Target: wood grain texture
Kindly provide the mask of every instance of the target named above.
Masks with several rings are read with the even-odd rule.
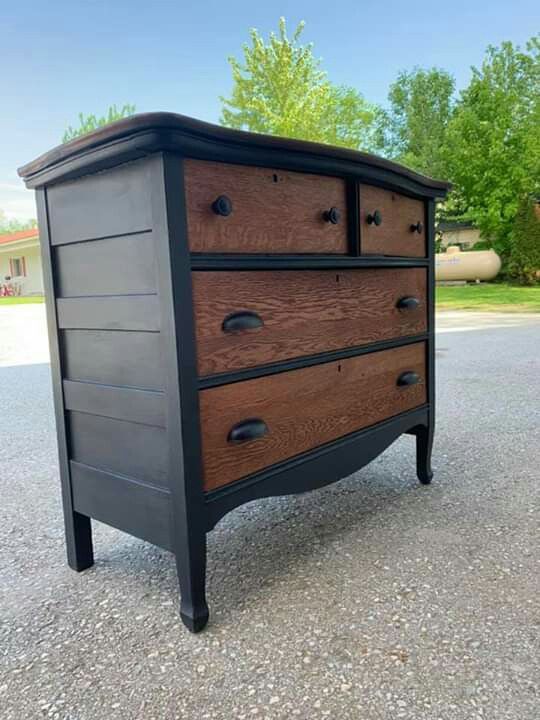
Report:
[[[192,252],[273,253],[347,253],[347,235],[346,185],[344,179],[274,169],[192,160],[185,160],[185,186],[189,245]],[[226,195],[232,202],[234,211],[227,217],[218,216],[212,210],[212,204],[219,195]],[[324,221],[323,212],[335,206],[342,213],[337,225]]]
[[[426,271],[422,268],[380,269],[302,271],[193,272],[192,276],[196,328],[198,372],[201,376],[241,369],[312,354],[340,349],[425,332],[427,327],[426,306]],[[264,324],[261,328],[227,333],[222,330],[223,320],[229,313],[246,310],[258,313]],[[395,303],[404,296],[415,296],[421,301],[416,310],[398,310]]]
[[[362,254],[373,254],[412,257],[425,257],[427,253],[426,240],[426,223],[424,202],[420,201],[377,187],[366,185],[361,185],[359,194],[360,212],[359,210],[360,224],[361,250]],[[382,224],[378,226],[367,222],[367,214],[372,214],[377,210],[382,214]],[[418,221],[424,225],[421,235],[411,231],[411,225],[415,225]]]
[[[204,489],[208,491],[232,482],[268,466],[418,406],[426,402],[425,369],[425,342],[402,347],[201,391],[200,408],[204,472]],[[248,418],[260,418],[268,425],[269,431],[265,437],[233,446],[226,440],[232,426]],[[397,387],[396,380],[404,371],[414,371],[420,375],[420,383],[407,387]]]

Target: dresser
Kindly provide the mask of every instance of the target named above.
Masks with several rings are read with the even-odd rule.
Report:
[[[54,149],[19,169],[28,187],[35,188],[43,263],[68,563],[79,572],[93,564],[92,517],[175,553],[184,625],[199,632],[209,620],[205,595],[206,535],[227,512],[253,499],[315,490],[347,476],[367,464],[404,433],[415,437],[417,476],[422,484],[431,481],[430,458],[434,427],[434,203],[448,192],[447,183],[429,179],[381,158],[346,149],[235,131],[166,112],[133,116]]]

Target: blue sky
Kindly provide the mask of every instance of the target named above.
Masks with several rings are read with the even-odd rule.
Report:
[[[11,217],[27,218],[35,215],[32,195],[16,177],[16,168],[59,143],[66,125],[77,124],[78,112],[103,114],[110,104],[134,103],[138,112],[161,110],[174,111],[217,122],[220,111],[219,96],[230,93],[231,77],[227,56],[239,56],[250,27],[257,27],[264,35],[276,28],[279,15],[285,16],[291,31],[301,19],[307,21],[303,40],[312,42],[332,81],[357,87],[369,101],[385,103],[388,87],[401,68],[440,66],[454,74],[459,89],[468,83],[471,65],[480,65],[486,46],[508,39],[520,45],[540,29],[540,3],[536,0],[509,0],[432,2],[408,0],[354,0],[279,2],[203,0],[196,2],[152,0],[50,0],[4,0],[0,17],[0,68],[2,108],[0,115],[0,207]]]

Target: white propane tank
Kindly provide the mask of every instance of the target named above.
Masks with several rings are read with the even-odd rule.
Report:
[[[495,279],[501,268],[501,259],[493,249],[486,250],[462,252],[458,246],[449,246],[445,253],[435,254],[435,276],[437,281],[485,281]]]

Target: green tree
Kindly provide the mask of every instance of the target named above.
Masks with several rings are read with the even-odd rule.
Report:
[[[299,45],[299,39],[304,27],[303,21],[298,25],[291,38],[288,37],[284,18],[280,18],[278,35],[271,32],[267,43],[254,28],[250,31],[251,45],[243,44],[244,63],[233,57],[229,58],[233,76],[233,87],[230,99],[221,97],[222,105],[221,123],[229,127],[274,135],[298,138],[353,148],[365,148],[370,147],[374,110],[354,88],[333,85],[321,67],[321,61],[313,57],[313,44]]]
[[[537,200],[532,197],[524,197],[519,206],[511,233],[510,246],[509,274],[513,276],[524,284],[533,284],[537,282],[540,269],[540,216],[537,209]]]
[[[62,140],[65,143],[71,140],[84,135],[104,126],[119,120],[130,116],[134,114],[136,110],[134,105],[126,104],[118,110],[116,105],[110,106],[106,114],[100,118],[95,115],[89,115],[85,116],[83,113],[79,113],[79,128],[74,128],[70,125],[64,133]]]
[[[451,211],[472,220],[480,230],[483,238],[489,240],[503,259],[505,266],[510,256],[512,229],[522,197],[540,193],[540,37],[535,37],[528,43],[525,52],[505,41],[500,47],[489,47],[481,69],[474,68],[470,84],[462,93],[447,129],[445,140],[445,156],[450,178],[455,186],[454,198],[449,204]]]
[[[455,84],[454,78],[444,70],[436,68],[427,69],[415,68],[411,71],[401,71],[396,80],[390,87],[388,97],[389,105],[388,109],[379,109],[377,115],[376,148],[385,155],[418,171],[431,176],[444,178],[446,174],[446,164],[442,153],[446,129],[452,113]]]

